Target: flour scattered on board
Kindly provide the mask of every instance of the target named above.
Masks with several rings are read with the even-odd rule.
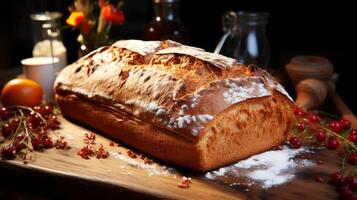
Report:
[[[294,178],[296,170],[299,168],[309,167],[314,165],[313,161],[307,160],[301,160],[297,161],[293,158],[298,155],[304,153],[311,152],[305,148],[296,149],[292,149],[285,147],[281,150],[274,150],[262,153],[251,157],[245,160],[239,162],[233,165],[225,167],[206,173],[205,176],[207,179],[214,180],[227,176],[234,177],[239,177],[243,174],[253,181],[261,184],[265,189],[288,182]]]
[[[289,182],[295,177],[297,170],[304,168],[312,167],[315,163],[314,161],[305,159],[294,159],[306,153],[313,153],[309,148],[292,149],[286,146],[281,150],[274,150],[265,152],[251,157],[245,160],[243,160],[232,165],[208,172],[204,175],[206,179],[216,181],[228,179],[235,181],[229,183],[230,186],[243,185],[244,183],[240,182],[241,178],[249,179],[247,186],[255,185],[261,185],[262,188],[266,189]],[[173,168],[168,167],[155,163],[149,164],[145,164],[142,159],[134,159],[122,154],[114,152],[109,152],[113,157],[124,162],[118,167],[121,169],[130,169],[130,167],[140,168],[146,170],[148,176],[167,176],[176,178],[177,171]],[[134,175],[134,171],[127,171],[128,175]]]
[[[136,159],[131,158],[125,155],[114,152],[110,152],[110,153],[113,157],[122,161],[124,162],[120,165],[121,170],[122,169],[124,169],[128,167],[129,166],[146,170],[148,172],[148,176],[161,175],[168,176],[172,176],[177,172],[172,168],[171,168],[155,163],[149,164],[145,164],[144,161],[138,158]],[[128,175],[132,175],[135,173],[129,170]]]

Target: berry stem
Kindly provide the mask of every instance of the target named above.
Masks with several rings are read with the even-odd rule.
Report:
[[[23,124],[26,136],[26,137],[24,137],[23,142],[25,138],[26,138],[27,139],[27,143],[24,142],[24,143],[32,153],[32,149],[29,144],[30,144],[30,141],[31,133],[28,129],[26,122],[26,121],[23,120],[22,122]],[[23,118],[25,117],[23,112],[20,110],[19,111],[22,119]]]
[[[20,108],[19,111],[21,111],[21,109],[25,109],[31,111],[29,112],[34,112],[39,116],[42,121],[43,122],[47,125],[48,125],[47,122],[40,113],[36,112],[33,108],[29,107],[21,106],[17,105],[19,106],[15,106],[11,108]]]
[[[339,117],[330,113],[319,110],[317,112],[322,114],[323,115],[331,118],[337,120],[339,119]]]
[[[344,137],[328,129],[329,128],[322,127],[322,129],[334,135],[335,136],[336,136],[345,142],[356,151],[357,151],[357,148],[354,144]]]
[[[346,157],[343,157],[341,161],[342,163],[341,164],[342,172],[344,172],[346,168],[345,163],[346,165]]]

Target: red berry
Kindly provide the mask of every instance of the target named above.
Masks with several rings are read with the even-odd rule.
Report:
[[[294,111],[294,115],[298,117],[302,117],[306,114],[305,113],[301,108],[297,107],[295,107]]]
[[[11,121],[11,125],[12,129],[16,130],[20,124],[20,122],[21,122],[19,118],[15,117],[17,118],[13,118]]]
[[[353,197],[353,193],[350,188],[349,185],[345,185],[341,187],[339,191],[340,191],[340,199],[347,200],[351,200],[351,197]]]
[[[338,140],[337,142],[337,139],[334,138],[330,138],[327,143],[327,148],[331,150],[334,150],[338,148],[339,144]]]
[[[317,115],[313,114],[309,116],[309,121],[311,122],[315,122],[313,123],[319,122],[319,119]]]
[[[0,118],[5,121],[6,120],[8,120],[13,114],[8,108],[4,107],[3,106],[0,110]]]
[[[49,128],[53,130],[58,129],[59,129],[60,123],[57,119],[56,116],[53,115],[48,121]]]
[[[345,180],[342,173],[341,172],[338,172],[331,174],[330,181],[331,184],[337,186],[342,186],[344,184]]]
[[[298,138],[296,137],[292,137],[289,139],[289,143],[292,144],[296,142],[297,140],[298,142]]]
[[[6,137],[10,136],[12,132],[12,128],[11,125],[7,124],[9,123],[4,123],[6,124],[3,124],[2,129],[1,127],[2,134],[5,138]]]
[[[30,122],[26,122],[27,126],[27,128],[28,128],[30,132],[34,133],[38,132],[36,130],[36,126],[35,126]]]
[[[44,108],[41,106],[36,106],[32,109],[34,109],[34,111],[42,115],[44,115]]]
[[[317,131],[315,135],[317,140],[320,142],[324,142],[326,139],[326,133],[322,130],[318,130],[320,131]]]
[[[349,176],[345,178],[345,181],[348,185],[349,183],[350,188],[355,191],[357,191],[357,176]]]
[[[357,143],[357,134],[350,134],[349,136],[348,134],[348,139],[352,142]]]
[[[338,121],[331,121],[329,125],[330,130],[332,130],[334,132],[339,134],[340,133],[343,131],[343,128],[340,122]]]
[[[357,143],[357,131],[356,130],[352,130],[349,134],[347,138],[351,141],[355,143]]]
[[[305,128],[305,123],[303,122],[298,122],[297,124],[297,128],[299,131],[303,131]]]
[[[344,129],[349,129],[351,126],[351,122],[349,120],[345,119],[341,119],[340,122],[340,123]]]
[[[24,143],[20,143],[16,141],[13,143],[16,150],[16,152],[20,152],[21,150],[26,148],[26,145]]]
[[[25,138],[25,134],[21,133],[20,133],[16,135],[16,140],[20,142],[21,141]]]
[[[42,149],[43,145],[42,144],[41,138],[39,137],[34,137],[36,138],[32,138],[31,141],[32,146],[34,150],[38,150]]]
[[[26,134],[20,133],[16,135],[14,142],[14,147],[15,147],[17,152],[21,151],[22,149],[26,148],[26,146],[23,142],[26,136],[24,135]]]
[[[299,149],[302,145],[302,143],[299,139],[297,142],[293,144],[293,146],[295,149]]]
[[[35,112],[31,112],[29,118],[28,117],[28,122],[33,124],[35,127],[39,125],[42,121],[42,120],[39,115],[39,114]]]
[[[50,106],[46,105],[44,108],[44,115],[47,115],[45,116],[52,114],[53,113],[53,109],[52,106]]]
[[[349,156],[348,161],[351,165],[357,165],[357,153],[351,153]]]
[[[45,137],[42,142],[44,147],[47,148],[52,148],[53,146],[53,142],[50,137]]]
[[[4,146],[0,151],[1,157],[4,159],[11,159],[15,158],[16,150],[14,146],[12,145],[6,145],[8,146]]]
[[[292,146],[293,148],[297,149],[301,147],[302,146],[302,142],[296,137],[291,137],[289,140],[289,142]]]
[[[26,124],[28,128],[31,132],[35,132],[35,131],[37,127],[38,126],[35,126],[29,119],[28,121],[27,119]]]

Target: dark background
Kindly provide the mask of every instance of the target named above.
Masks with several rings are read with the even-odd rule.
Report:
[[[293,1],[222,0],[216,1],[181,0],[181,18],[190,31],[190,39],[188,44],[200,47],[212,52],[222,35],[221,24],[221,16],[224,11],[233,10],[269,11],[270,16],[267,28],[271,52],[270,67],[275,68],[283,68],[293,55],[317,55],[327,57],[335,66],[335,70],[341,75],[337,85],[337,89],[348,105],[356,112],[357,108],[355,91],[355,76],[354,72],[356,67],[353,61],[356,43],[356,35],[354,30],[356,25],[356,11],[354,6],[346,1],[317,2],[309,0]],[[33,43],[31,29],[30,13],[47,10],[64,12],[64,18],[69,15],[67,7],[74,2],[70,0],[25,0],[21,1],[5,1],[1,2],[0,21],[0,72],[20,66],[20,60],[31,56]],[[123,26],[113,28],[111,36],[115,39],[128,38],[142,39],[144,27],[152,18],[153,13],[151,0],[126,0],[124,5],[127,21]],[[69,55],[69,62],[73,62],[77,51],[76,34],[73,30],[63,30],[63,39]]]

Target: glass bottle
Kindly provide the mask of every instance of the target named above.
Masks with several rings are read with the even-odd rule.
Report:
[[[227,12],[222,16],[223,29],[225,33],[218,44],[216,48],[215,53],[220,53],[223,55],[235,58],[241,63],[246,64],[255,64],[263,68],[267,68],[269,63],[270,56],[270,52],[268,40],[266,32],[266,26],[268,21],[269,13],[261,13],[247,12],[242,11],[238,12]]]
[[[155,15],[151,22],[145,26],[144,35],[144,40],[163,40],[170,39],[178,42],[185,43],[187,40],[187,29],[183,25],[180,18],[179,13],[179,8],[180,0],[153,0],[154,10]]]
[[[31,14],[30,17],[32,20],[32,30],[34,39],[33,56],[36,57],[40,56],[51,57],[57,57],[59,60],[58,64],[54,66],[54,71],[58,72],[67,65],[67,51],[61,39],[61,34],[60,30],[61,26],[60,20],[63,14],[56,12],[43,12],[41,13]]]

